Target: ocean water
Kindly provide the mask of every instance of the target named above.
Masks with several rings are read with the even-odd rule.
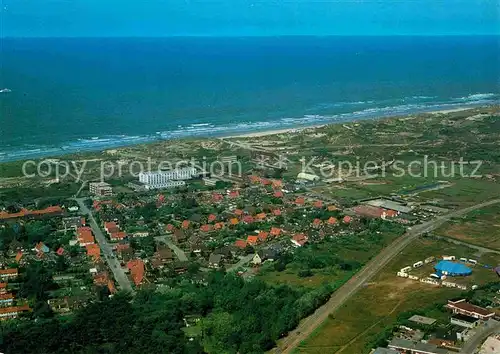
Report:
[[[157,140],[193,136],[213,136],[353,120],[465,106],[474,106],[498,102],[500,97],[500,38],[491,36],[451,37],[289,37],[205,38],[9,39],[2,39],[0,87],[11,91],[0,93],[0,161],[4,161],[107,148]]]

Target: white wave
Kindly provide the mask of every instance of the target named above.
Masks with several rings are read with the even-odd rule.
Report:
[[[456,98],[456,100],[467,101],[476,101],[487,100],[492,99],[498,96],[497,94],[493,93],[474,93],[476,94],[471,94],[467,96]]]

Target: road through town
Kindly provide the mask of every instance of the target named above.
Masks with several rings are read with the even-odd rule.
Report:
[[[335,291],[329,301],[324,305],[316,310],[313,314],[301,321],[297,328],[289,333],[286,337],[281,340],[273,352],[282,354],[291,353],[299,346],[301,342],[309,337],[315,329],[321,325],[327,318],[329,314],[335,311],[360,289],[364,286],[367,281],[374,277],[377,273],[381,271],[388,262],[396,256],[406,247],[419,236],[436,229],[452,218],[462,216],[472,211],[494,204],[500,203],[500,199],[496,199],[452,212],[434,219],[428,222],[414,226],[403,235],[392,243],[363,267],[360,271],[341,287]]]
[[[132,287],[130,282],[127,276],[121,267],[120,263],[113,253],[112,249],[93,216],[91,211],[84,203],[84,198],[75,198],[80,208],[80,212],[86,215],[95,237],[100,247],[102,253],[109,267],[113,273],[115,280],[118,284],[122,290],[124,290],[132,292]]]

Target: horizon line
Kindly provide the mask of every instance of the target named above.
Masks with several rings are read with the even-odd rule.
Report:
[[[141,38],[145,39],[176,38],[272,38],[295,37],[323,38],[328,37],[500,37],[500,33],[468,34],[450,33],[448,34],[323,34],[291,34],[261,35],[200,35],[196,34],[190,35],[152,35],[148,36],[132,35],[108,35],[98,36],[94,35],[80,36],[0,36],[0,39],[107,39],[120,38],[124,39]]]

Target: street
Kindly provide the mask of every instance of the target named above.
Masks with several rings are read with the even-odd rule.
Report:
[[[439,227],[451,218],[464,215],[474,210],[495,204],[500,203],[500,199],[496,199],[452,212],[446,215],[440,216],[433,220],[413,227],[387,247],[369,262],[354,276],[350,280],[337,290],[333,294],[329,301],[324,305],[319,308],[311,315],[301,321],[295,330],[289,332],[288,336],[283,339],[275,350],[276,353],[291,353],[305,340],[327,319],[328,315],[332,313],[342,305],[371,279],[383,269],[387,263],[391,260],[420,235],[431,231]]]
[[[460,352],[462,354],[471,354],[476,352],[478,348],[482,345],[483,341],[485,341],[487,337],[496,332],[500,332],[500,322],[494,320],[490,320],[484,324],[481,328],[477,328],[477,333],[471,338],[466,342],[464,346]]]
[[[75,198],[80,208],[80,213],[84,214],[88,214],[87,219],[91,227],[95,237],[100,247],[102,253],[109,267],[113,273],[115,280],[118,284],[121,289],[132,292],[132,287],[130,282],[127,276],[121,267],[120,263],[114,254],[111,247],[108,243],[106,238],[102,232],[100,228],[92,214],[90,210],[84,203],[84,198]]]

